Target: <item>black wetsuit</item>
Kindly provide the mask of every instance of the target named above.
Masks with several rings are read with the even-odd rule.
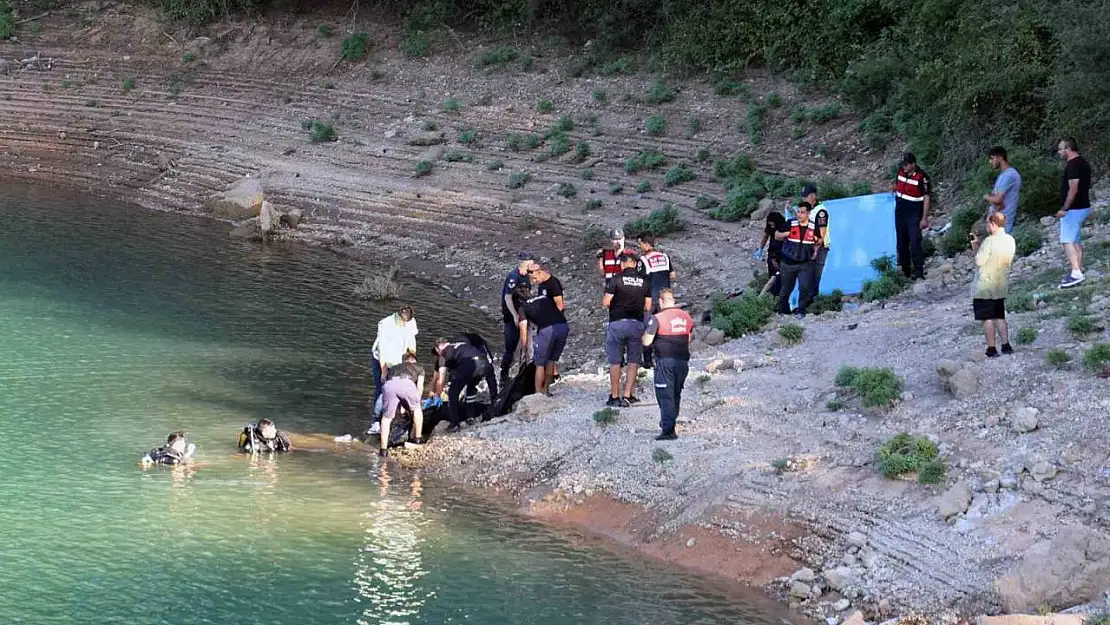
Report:
[[[287,436],[279,430],[272,439],[265,439],[257,425],[252,424],[245,427],[239,437],[238,446],[240,450],[249,453],[284,452],[291,450],[291,444]]]
[[[183,464],[185,460],[184,455],[177,452],[169,447],[160,447],[150,451],[147,455],[155,464],[174,465]]]

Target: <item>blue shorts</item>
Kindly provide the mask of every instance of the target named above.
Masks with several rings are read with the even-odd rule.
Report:
[[[608,363],[612,366],[621,365],[623,360],[623,356],[627,356],[627,362],[637,364],[641,363],[643,347],[641,340],[646,326],[641,320],[631,319],[624,319],[610,322],[606,330],[605,351]]]
[[[569,332],[568,324],[562,323],[546,327],[536,331],[533,354],[534,363],[538,366],[543,366],[549,363],[558,362],[564,349]]]
[[[1060,219],[1060,242],[1064,244],[1077,243],[1080,241],[1080,234],[1082,225],[1087,218],[1090,212],[1089,208],[1082,209],[1073,209],[1066,211],[1065,216]]]

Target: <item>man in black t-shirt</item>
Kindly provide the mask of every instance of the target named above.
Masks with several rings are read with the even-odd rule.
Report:
[[[1059,288],[1067,288],[1075,286],[1084,281],[1083,268],[1083,247],[1080,241],[1081,229],[1090,212],[1090,198],[1091,168],[1085,159],[1080,155],[1074,138],[1067,137],[1058,141],[1058,153],[1066,162],[1060,186],[1061,208],[1056,214],[1060,221],[1060,240],[1070,267],[1070,272],[1061,279]]]
[[[768,272],[768,280],[762,292],[768,292],[777,297],[781,282],[779,278],[782,242],[775,237],[775,232],[786,231],[787,223],[782,213],[773,208],[768,214],[765,221],[763,233],[759,247],[754,255],[757,260],[764,256],[764,246],[767,246],[766,255],[766,261]]]
[[[552,300],[559,311],[564,311],[565,304],[563,287],[558,278],[552,275],[549,268],[545,266],[537,269],[532,276],[533,282],[537,284],[536,293],[540,295],[544,295]],[[559,378],[559,373],[558,362],[555,362],[553,372],[550,381],[557,381]]]
[[[435,348],[439,370],[434,395],[439,396],[447,385],[448,399],[448,411],[450,423],[448,432],[458,431],[464,415],[463,406],[463,395],[468,388],[474,388],[483,377],[487,383],[491,400],[497,397],[498,384],[489,357],[489,351],[468,342],[460,341],[451,342],[444,338],[436,340]]]
[[[639,400],[633,395],[638,367],[642,357],[642,337],[647,319],[652,309],[651,291],[647,282],[636,270],[638,260],[633,252],[625,252],[620,255],[621,272],[611,278],[606,285],[603,305],[609,312],[609,322],[606,332],[605,350],[610,369],[611,392],[606,405],[612,407],[628,407]],[[621,392],[621,363],[626,357],[628,362],[623,396]]]
[[[526,349],[529,343],[529,323],[536,329],[535,337],[532,343],[533,351],[532,357],[536,366],[535,383],[537,393],[549,394],[549,386],[554,374],[554,368],[564,349],[569,332],[569,327],[562,311],[558,309],[552,299],[542,294],[533,294],[528,285],[519,285],[517,295],[522,301],[522,312],[524,320],[521,324],[521,336]]]

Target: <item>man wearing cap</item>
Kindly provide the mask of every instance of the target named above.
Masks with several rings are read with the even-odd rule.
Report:
[[[381,414],[379,407],[383,386],[383,381],[389,369],[402,363],[404,354],[408,352],[416,353],[416,337],[418,333],[417,323],[414,317],[414,309],[410,306],[404,306],[395,313],[380,320],[377,327],[377,334],[372,347],[372,357],[371,368],[374,380],[373,417],[370,433],[380,433],[379,421]]]
[[[917,167],[915,155],[906,151],[892,187],[895,198],[895,220],[897,243],[897,259],[903,273],[907,278],[923,279],[925,258],[922,243],[922,231],[928,227],[928,218],[931,202],[931,180],[923,170]]]
[[[802,199],[812,207],[810,211],[810,219],[815,229],[816,238],[811,285],[809,291],[811,299],[802,308],[806,308],[820,292],[820,284],[829,250],[829,213],[824,204],[818,203],[816,185],[806,184],[802,192]]]
[[[619,257],[621,253],[625,248],[625,240],[623,231],[619,229],[615,228],[609,231],[610,245],[597,251],[597,266],[604,283],[607,283],[609,279],[621,272]]]
[[[643,350],[642,339],[646,320],[650,315],[652,307],[651,291],[646,281],[638,272],[636,268],[638,261],[634,252],[627,250],[619,255],[621,271],[607,282],[602,305],[609,313],[609,321],[606,331],[605,350],[610,369],[610,394],[606,405],[612,407],[628,407],[639,400],[633,395],[637,373]],[[626,378],[622,395],[621,386],[621,363],[627,358]]]
[[[530,276],[536,264],[535,256],[531,252],[523,251],[518,254],[518,266],[508,274],[503,284],[501,300],[501,307],[503,319],[504,343],[504,349],[500,371],[500,378],[503,384],[507,378],[520,343],[519,325],[521,320],[520,307],[521,303],[516,294],[517,286],[521,284],[530,284]]]

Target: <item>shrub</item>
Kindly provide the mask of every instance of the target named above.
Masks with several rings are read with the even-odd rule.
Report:
[[[1011,293],[1006,302],[1006,309],[1011,312],[1028,311],[1032,311],[1036,309],[1035,300],[1033,296],[1029,293],[1022,292],[1020,293]]]
[[[476,141],[478,134],[478,129],[467,129],[459,132],[458,137],[458,142],[466,145],[470,145]]]
[[[589,143],[584,141],[575,144],[575,159],[577,163],[583,161],[590,156],[592,151]],[[592,170],[587,170],[590,171],[590,175],[592,178]]]
[[[190,63],[194,61],[196,57],[192,52],[185,52],[182,56],[182,63]]]
[[[531,134],[524,138],[524,144],[525,148],[530,149],[534,149],[540,145],[543,141],[543,137],[537,134]]]
[[[936,253],[937,249],[934,237],[927,235],[923,232],[922,241],[922,251],[926,259],[933,257]]]
[[[737,82],[729,78],[719,76],[712,82],[712,89],[714,94],[720,96],[738,96],[743,98],[747,98],[749,94],[749,88],[745,84]]]
[[[894,403],[899,397],[903,388],[903,380],[889,369],[881,368],[860,368],[845,366],[839,369],[834,382],[839,387],[851,389],[860,397],[862,405],[866,407],[877,407],[888,406]]]
[[[1028,256],[1040,249],[1044,240],[1044,235],[1042,229],[1036,224],[1027,222],[1017,224],[1013,229],[1012,236],[1014,237],[1016,246],[1016,253],[1020,256]]]
[[[697,195],[695,202],[695,209],[699,211],[707,211],[716,208],[721,203],[717,200],[706,195]]]
[[[1058,369],[1065,369],[1069,364],[1071,359],[1067,352],[1061,349],[1050,349],[1046,354],[1046,362],[1052,367]]]
[[[595,198],[590,198],[584,201],[584,211],[587,212],[600,209],[602,206],[602,200]]]
[[[660,447],[656,447],[652,453],[652,460],[660,465],[673,460],[673,456],[664,449]]]
[[[673,101],[676,95],[674,90],[666,84],[664,80],[660,78],[655,81],[648,90],[645,99],[646,104],[657,105]]]
[[[583,232],[583,236],[581,242],[581,249],[584,251],[592,252],[606,246],[609,242],[608,231],[604,228],[595,224],[589,224]]]
[[[701,120],[696,116],[692,115],[686,118],[686,124],[687,137],[692,137],[702,130]]]
[[[549,136],[559,133],[564,133],[572,131],[574,128],[574,123],[570,116],[559,116],[552,125],[548,133]]]
[[[828,294],[819,294],[807,308],[807,312],[811,314],[818,315],[827,312],[838,312],[842,310],[843,306],[843,292],[839,289],[835,289]]]
[[[310,119],[302,122],[302,128],[309,133],[310,140],[314,143],[336,141],[337,139],[336,134],[332,126],[323,122],[318,119]]]
[[[459,100],[453,97],[449,97],[442,101],[441,107],[443,111],[448,112],[456,112],[461,108],[461,104]]]
[[[419,58],[428,56],[435,41],[432,33],[421,31],[403,31],[401,40],[399,44],[399,48],[404,55],[411,58]]]
[[[730,338],[737,338],[745,334],[756,332],[763,329],[773,316],[776,302],[775,298],[769,294],[760,295],[749,291],[738,297],[728,298],[721,296],[715,297],[712,302],[712,326],[723,331]]]
[[[712,172],[714,177],[722,181],[727,181],[735,179],[746,179],[756,172],[755,161],[748,155],[742,152],[736,152],[730,160],[719,160],[714,162]]]
[[[519,189],[524,187],[531,179],[530,173],[525,172],[513,172],[508,176],[507,185],[509,189]]]
[[[774,460],[771,464],[772,468],[780,473],[784,472],[789,468],[790,464],[790,459],[785,457]]]
[[[369,35],[364,32],[359,32],[351,35],[345,38],[341,44],[340,55],[343,60],[354,62],[363,60],[369,53],[371,46]]]
[[[871,267],[880,274],[877,278],[864,281],[861,295],[862,299],[866,302],[888,299],[897,295],[907,288],[909,281],[899,270],[895,268],[894,260],[889,254],[871,261]]]
[[[644,128],[646,133],[650,136],[656,136],[656,137],[664,135],[666,130],[666,122],[664,116],[651,116],[646,120]]]
[[[837,412],[842,410],[846,408],[846,404],[842,400],[838,398],[834,398],[829,400],[826,404],[826,409],[831,412]]]
[[[700,163],[703,163],[707,161],[711,158],[711,150],[707,147],[702,147],[697,150],[695,156],[695,160]]]
[[[474,159],[472,155],[453,150],[448,152],[444,156],[444,160],[448,162],[463,162],[472,163]]]
[[[1103,328],[1091,317],[1085,314],[1074,314],[1068,317],[1066,325],[1069,332],[1079,338],[1083,338],[1087,336],[1102,332]]]
[[[946,476],[946,466],[943,460],[939,457],[928,461],[923,464],[918,471],[918,483],[933,485],[943,483]]]
[[[523,146],[524,138],[518,133],[510,133],[506,139],[506,148],[514,152],[519,152]]]
[[[417,177],[422,177],[430,174],[433,170],[433,162],[426,160],[421,160],[416,164],[415,169],[415,173]]]
[[[623,185],[619,183],[615,182],[609,184],[609,193],[612,195],[617,195],[622,193],[623,189]]]
[[[888,478],[894,478],[907,473],[918,472],[928,463],[938,458],[938,450],[935,444],[924,437],[900,433],[882,444],[876,454],[876,464],[881,474]]]
[[[951,226],[943,239],[943,251],[946,256],[952,257],[970,248],[967,236],[972,230],[983,213],[978,208],[971,206],[966,206],[956,210],[953,214],[951,220]]]
[[[333,30],[332,26],[324,24],[317,27],[316,32],[317,36],[321,38],[330,38],[333,34]]]
[[[746,124],[749,140],[753,145],[757,145],[761,142],[762,136],[762,124],[767,110],[764,105],[752,103],[748,105],[746,120]]]
[[[568,182],[564,182],[559,185],[557,192],[557,194],[565,198],[571,198],[577,195],[577,188],[572,184]]]
[[[645,193],[651,190],[651,186],[650,182],[646,180],[641,180],[637,185],[635,189],[637,193]]]
[[[134,89],[135,85],[135,80],[130,78],[122,80],[122,89],[125,93],[130,91]]]
[[[594,172],[592,168],[585,168],[579,171],[579,175],[580,179],[588,181],[594,179]]]
[[[1085,353],[1083,359],[1084,368],[1097,373],[1103,373],[1110,365],[1110,344],[1104,343],[1097,343],[1089,348]]]
[[[688,168],[684,165],[676,165],[668,170],[665,175],[664,182],[664,187],[672,187],[687,182],[692,181],[696,179],[696,174],[692,169]]]
[[[607,426],[616,423],[619,411],[611,407],[606,407],[595,412],[592,417],[595,423],[603,426]]]
[[[695,378],[695,382],[700,385],[704,385],[708,383],[711,379],[710,374],[706,373],[701,373]]]
[[[626,237],[635,238],[645,235],[653,235],[658,237],[684,230],[686,225],[679,215],[673,204],[667,203],[661,208],[654,210],[646,217],[625,222],[624,231]]]
[[[384,271],[365,277],[363,282],[354,288],[354,295],[360,299],[378,301],[396,299],[400,293],[400,285],[397,281],[398,269],[395,265]]]
[[[544,113],[544,114],[553,112],[553,102],[548,99],[542,99],[537,102],[536,107],[537,112]]]
[[[556,157],[565,154],[571,150],[570,141],[568,136],[562,133],[558,133],[551,136],[551,140],[547,154],[552,157]]]
[[[607,91],[603,90],[594,90],[591,94],[592,100],[598,103],[603,104],[608,103],[608,95]]]
[[[535,60],[531,55],[526,55],[521,58],[521,71],[525,72],[529,72],[533,69]]]
[[[859,368],[845,365],[840,368],[837,373],[834,381],[837,386],[843,388],[851,387],[854,383],[861,370]]]
[[[1039,333],[1037,329],[1032,327],[1022,327],[1016,335],[1015,340],[1019,345],[1026,345],[1034,343],[1037,340]]]
[[[475,62],[476,67],[480,69],[489,68],[502,68],[520,57],[520,53],[513,46],[502,46],[502,47],[482,53]]]
[[[625,173],[632,174],[645,170],[652,170],[657,169],[665,165],[667,161],[666,156],[659,151],[649,150],[639,153],[625,162]]]
[[[804,336],[805,329],[797,324],[789,323],[782,325],[779,329],[779,335],[788,343],[793,344],[800,343]]]
[[[781,106],[782,100],[781,96],[777,92],[773,91],[768,93],[766,100],[768,105],[774,108]]]

